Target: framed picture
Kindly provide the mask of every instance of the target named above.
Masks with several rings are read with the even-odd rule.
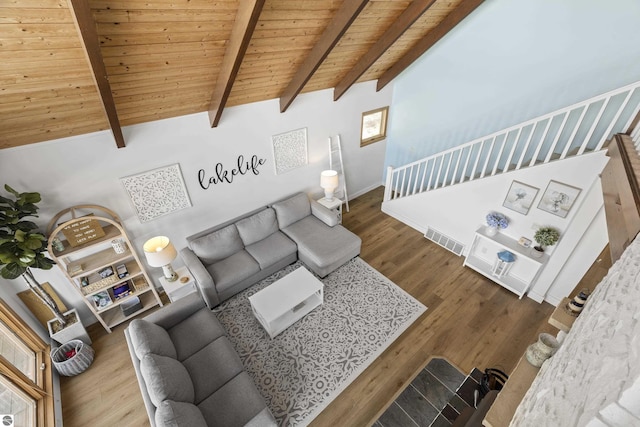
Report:
[[[275,172],[276,176],[308,164],[307,128],[299,129],[271,136],[274,160]]]
[[[511,185],[503,203],[503,206],[513,210],[524,215],[527,215],[538,193],[539,189],[514,180]]]
[[[362,113],[361,134],[361,147],[382,140],[386,138],[387,122],[388,110],[389,106],[369,111]]]
[[[552,180],[551,179],[539,203],[538,208],[542,210],[558,216],[565,219],[581,191],[581,189]]]

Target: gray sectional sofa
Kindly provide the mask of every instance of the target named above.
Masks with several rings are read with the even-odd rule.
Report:
[[[258,427],[277,426],[276,422],[250,377],[243,369],[243,365],[215,315],[207,308],[198,294],[194,293],[171,304],[142,319],[134,319],[124,332],[150,421],[152,427],[233,427],[237,426]]]
[[[311,270],[319,276],[324,277],[346,262],[360,253],[361,239],[339,224],[338,214],[311,200],[302,192],[186,238],[189,246],[180,251],[184,263],[193,275],[208,306],[212,308],[255,283],[299,259]]]

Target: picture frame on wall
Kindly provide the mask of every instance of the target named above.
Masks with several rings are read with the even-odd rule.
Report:
[[[566,218],[575,202],[582,190],[579,188],[568,185],[557,181],[551,180],[548,185],[538,205],[538,209],[539,209],[558,216],[562,218]]]
[[[503,203],[503,206],[524,215],[527,215],[539,191],[538,188],[513,180]]]

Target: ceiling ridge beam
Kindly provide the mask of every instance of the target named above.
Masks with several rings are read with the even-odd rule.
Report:
[[[266,0],[240,0],[238,8],[228,44],[216,82],[216,84],[210,102],[208,110],[209,118],[211,127],[216,127],[219,121],[238,73],[248,46],[250,42],[264,4]]]
[[[92,71],[93,78],[98,90],[100,99],[102,105],[118,148],[125,148],[125,142],[117,112],[106,69],[101,52],[96,25],[89,4],[88,0],[68,0],[69,9],[71,10],[76,28],[81,37],[81,42],[84,48],[84,52]]]
[[[479,6],[485,0],[463,0],[456,9],[450,13],[435,27],[430,31],[421,39],[401,58],[392,66],[379,77],[376,90],[379,91],[383,88],[422,55]]]
[[[328,25],[316,43],[303,63],[298,69],[283,92],[280,98],[280,111],[284,113],[328,55],[364,8],[369,0],[345,0]]]
[[[336,101],[374,64],[397,40],[419,18],[434,4],[436,0],[414,0],[402,13],[385,32],[374,44],[358,61],[334,88],[334,101]]]

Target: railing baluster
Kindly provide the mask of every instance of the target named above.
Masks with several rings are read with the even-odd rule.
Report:
[[[462,172],[460,181],[458,182],[463,183],[465,180],[468,167],[471,156],[472,151],[472,147],[467,147],[467,155]]]
[[[476,156],[472,173],[469,180],[471,181],[475,179],[475,176],[481,155],[482,152],[484,147],[484,140],[480,142],[478,151],[476,154]]]
[[[529,166],[531,166],[535,165],[536,161],[539,154],[543,145],[549,130],[553,118],[549,118],[545,127],[545,129],[542,136],[537,145],[537,147],[532,158],[530,163]]]
[[[575,137],[583,121],[585,115],[588,109],[591,104],[584,106],[582,111],[578,119],[575,127],[567,142],[565,147],[559,159],[564,159],[568,153]]]
[[[515,151],[517,147],[521,133],[523,128],[521,128],[523,127],[519,128],[509,155],[507,159],[505,164],[505,168],[502,173],[508,172],[510,168],[511,162],[515,153]],[[508,140],[508,133],[506,137]]]
[[[432,190],[432,183],[435,170],[436,166],[437,160],[434,156],[432,159],[433,160],[433,164],[431,168],[429,182],[428,180],[427,190],[428,192],[431,188]]]
[[[421,182],[420,187],[420,192],[426,191],[424,189],[425,178],[426,178],[429,162],[429,160],[425,161],[427,162],[424,162],[425,167],[424,168]]]
[[[400,197],[404,197],[405,195],[405,185],[407,168],[405,168],[403,169],[402,182],[400,188]]]
[[[411,191],[412,184],[412,180],[414,167],[416,165],[412,165],[409,169],[409,177],[407,181],[407,187],[406,194],[404,195],[409,195]]]
[[[500,160],[504,151],[505,146],[506,142],[506,134],[505,137],[502,142],[500,149],[498,151],[498,155],[496,160],[492,171],[491,176],[493,176],[496,174],[498,166],[499,166]]]
[[[595,130],[595,129],[611,99],[609,96],[605,101],[599,111],[588,133],[580,147],[576,155],[582,155],[584,152]]]
[[[456,177],[458,172],[462,154],[463,150],[459,150],[458,153],[458,157],[457,159],[455,168],[454,168],[452,181],[451,183],[452,185],[456,183]]]
[[[494,136],[491,142],[488,155],[487,156],[484,163],[480,177],[482,179],[485,175],[487,166],[492,154],[495,142],[495,136]]]
[[[556,135],[550,148],[545,159],[544,163],[548,163],[550,160],[552,156],[559,141],[559,139],[563,131],[569,116],[570,112],[566,112],[564,116],[563,120]]]
[[[439,181],[442,168],[444,161],[444,156],[440,156],[440,162],[436,176],[436,180],[434,184],[434,189],[438,188]]]
[[[596,146],[595,151],[597,151],[601,149],[605,142],[609,139],[609,135],[613,128],[613,127],[618,120],[623,111],[626,107],[631,97],[633,91],[630,90],[618,110],[611,122],[604,133],[600,141]]]
[[[528,151],[531,142],[535,133],[538,123],[537,123],[533,125],[522,153],[521,154],[517,165],[516,170],[520,169]]]
[[[450,152],[452,153],[449,153],[449,158],[446,169],[443,182],[442,187],[444,187],[448,186],[447,181],[453,158],[454,152]]]

